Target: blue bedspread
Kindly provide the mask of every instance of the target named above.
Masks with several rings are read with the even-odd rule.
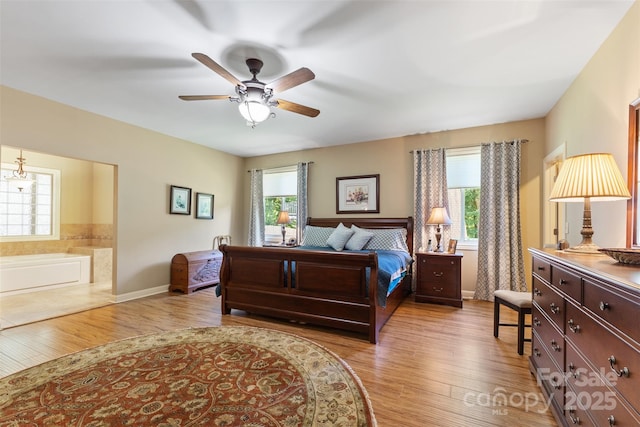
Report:
[[[372,250],[350,251],[346,250],[342,252],[358,252],[363,253],[376,252],[378,255],[378,274],[377,293],[378,305],[382,307],[386,307],[386,298],[394,289],[397,285],[407,273],[411,264],[413,261],[409,253],[403,251],[393,250]],[[299,249],[316,250],[320,250],[334,252],[331,248],[324,247],[300,246]],[[369,280],[368,275],[369,271],[367,268],[367,285]]]

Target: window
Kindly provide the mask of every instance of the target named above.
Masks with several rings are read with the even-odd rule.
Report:
[[[2,163],[0,170],[0,240],[5,241],[46,240],[59,238],[59,192],[60,172],[57,170],[33,167],[29,167],[27,175],[29,181],[23,182],[7,180],[6,178],[12,176],[16,166]]]
[[[285,241],[296,237],[297,217],[297,173],[296,166],[290,166],[276,169],[264,170],[263,175],[263,188],[265,219],[265,243],[282,243],[282,232],[281,225],[277,224],[278,213],[283,210],[288,211],[290,222],[285,225]]]
[[[448,195],[449,203],[449,214],[453,223],[450,228],[451,238],[458,240],[458,247],[477,248],[478,238],[478,226],[480,202],[480,147],[473,147],[469,148],[451,149],[446,150]]]

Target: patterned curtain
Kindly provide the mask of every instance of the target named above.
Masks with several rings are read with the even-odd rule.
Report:
[[[307,195],[308,189],[308,163],[301,163],[303,162],[297,164],[297,218],[296,239],[297,243],[302,241],[302,235],[308,214],[308,199]]]
[[[500,289],[522,291],[527,291],[525,279],[521,237],[519,198],[521,141],[517,141],[485,144],[481,147],[481,188],[479,221],[478,266],[477,282],[474,299],[493,301],[493,291]]]
[[[251,175],[250,192],[251,190],[250,213],[250,218],[248,242],[248,246],[262,246],[265,238],[265,219],[263,193],[263,174],[262,170],[251,169],[250,173]]]
[[[422,249],[427,250],[428,240],[432,240],[432,247],[436,245],[436,240],[435,236],[436,226],[425,224],[433,207],[444,207],[448,210],[448,195],[446,173],[446,157],[444,148],[437,149],[415,150],[413,154],[414,164],[414,250]],[[445,247],[450,235],[449,226],[442,226],[441,231],[442,237],[441,244]]]

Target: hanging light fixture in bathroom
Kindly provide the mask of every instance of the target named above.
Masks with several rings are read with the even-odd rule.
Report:
[[[22,150],[20,150],[19,156],[15,162],[18,166],[16,170],[13,171],[11,175],[5,177],[5,180],[15,184],[19,191],[22,192],[25,187],[33,182],[33,180],[29,178],[28,173],[24,169],[24,165],[26,164],[26,160],[23,156]]]

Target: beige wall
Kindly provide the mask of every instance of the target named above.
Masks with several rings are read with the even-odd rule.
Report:
[[[623,19],[547,116],[545,154],[550,152],[564,142],[568,156],[591,152],[611,152],[625,177],[627,169],[628,105],[640,96],[640,1],[636,1]],[[624,247],[626,243],[626,203],[622,201],[592,203],[592,220],[595,233],[593,237],[595,243],[602,247]],[[566,203],[567,221],[569,225],[569,234],[567,238],[573,246],[581,241],[580,233],[583,203]]]
[[[530,141],[523,146],[522,155],[521,186],[521,209],[523,240],[523,248],[541,245],[540,214],[540,201],[542,161],[545,144],[544,119],[537,119],[503,124],[389,139],[369,142],[250,158],[246,160],[247,169],[264,169],[293,164],[299,161],[312,161],[309,177],[309,215],[317,217],[340,217],[336,213],[335,177],[371,174],[380,174],[380,214],[362,216],[401,217],[413,215],[413,171],[411,151],[415,149],[443,147],[460,147],[476,145],[486,142],[524,138]],[[477,257],[475,251],[462,251],[466,254],[463,263],[463,289],[469,292],[474,291],[477,266]],[[245,174],[245,191],[249,191],[249,174]],[[525,252],[525,260],[530,271],[530,259]],[[245,204],[245,217],[248,217],[248,200]],[[248,225],[245,220],[245,237]]]
[[[240,235],[244,223],[237,214],[243,210],[242,202],[243,159],[211,149],[63,105],[5,87],[0,87],[1,144],[54,155],[115,165],[117,173],[114,177],[116,200],[113,206],[117,213],[113,216],[116,232],[114,245],[117,269],[116,291],[118,295],[131,293],[169,284],[170,262],[173,255],[180,252],[210,249],[214,236],[224,234]],[[215,220],[197,220],[191,215],[169,215],[168,210],[169,187],[173,184],[191,188],[195,191],[215,194]],[[86,183],[74,180],[77,189],[83,189]],[[104,181],[98,187],[109,186]],[[68,210],[64,215],[76,215]],[[100,209],[101,204],[97,202],[93,205]]]

